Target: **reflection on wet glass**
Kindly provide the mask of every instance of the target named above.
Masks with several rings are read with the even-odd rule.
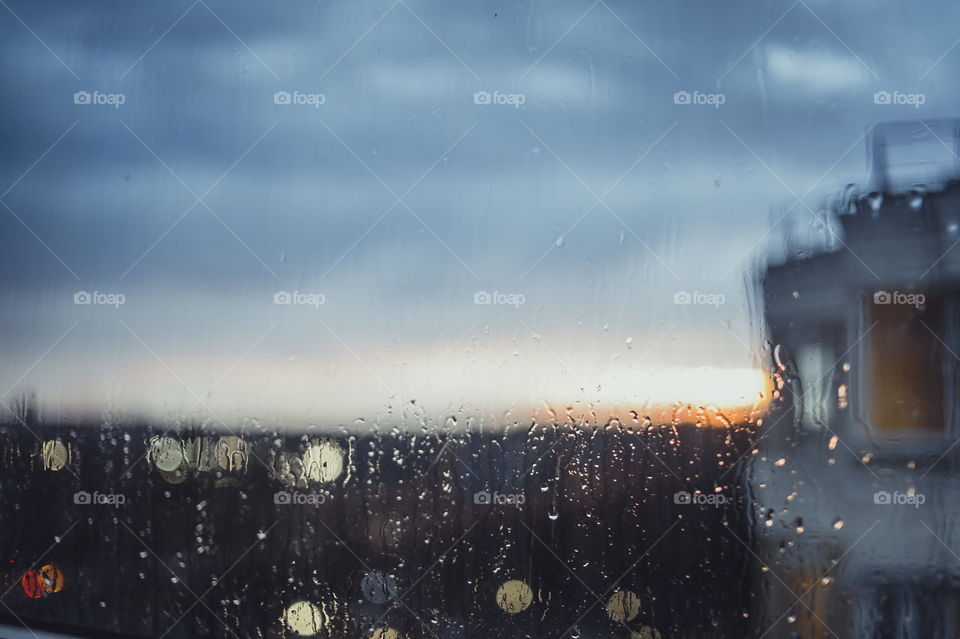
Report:
[[[931,117],[955,105],[959,5],[876,6],[854,3],[490,3],[120,3],[6,0],[0,9],[5,115],[0,120],[0,202],[3,362],[0,379],[0,636],[49,632],[86,637],[399,639],[548,638],[946,639],[960,636],[960,500],[955,498],[960,436],[960,123]]]

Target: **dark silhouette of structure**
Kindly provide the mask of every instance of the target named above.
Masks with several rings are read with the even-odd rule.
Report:
[[[952,121],[877,124],[870,135],[871,187],[865,191],[850,187],[834,201],[828,226],[837,232],[831,247],[796,252],[766,269],[762,281],[766,323],[781,395],[747,471],[760,558],[770,569],[761,576],[771,595],[764,598],[754,625],[768,637],[956,637],[960,631],[957,585],[960,574],[960,485],[956,477],[960,432],[960,294],[960,172],[957,158],[958,126]]]

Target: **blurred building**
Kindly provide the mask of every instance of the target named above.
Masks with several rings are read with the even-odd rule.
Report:
[[[870,189],[849,188],[832,203],[828,227],[837,230],[829,248],[789,252],[781,262],[767,266],[762,281],[767,334],[773,349],[779,395],[745,475],[754,508],[755,547],[763,565],[756,628],[767,637],[956,637],[960,632],[960,479],[956,475],[960,414],[957,385],[960,375],[960,295],[960,205],[956,121],[878,124],[871,132],[869,147],[872,169]]]

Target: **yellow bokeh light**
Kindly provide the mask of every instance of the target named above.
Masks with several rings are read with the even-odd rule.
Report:
[[[616,622],[628,622],[633,620],[639,612],[640,608],[640,599],[636,594],[629,590],[617,590],[610,598],[606,606],[606,611],[609,618]]]
[[[284,613],[283,621],[287,628],[301,636],[314,636],[326,625],[327,618],[321,608],[309,601],[301,600],[289,606]]]
[[[533,593],[531,588],[522,580],[508,580],[501,585],[496,594],[496,601],[498,606],[503,610],[509,614],[516,614],[524,611],[533,603]]]

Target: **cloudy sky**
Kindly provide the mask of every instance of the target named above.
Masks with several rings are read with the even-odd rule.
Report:
[[[903,3],[829,2],[450,2],[432,1],[227,3],[221,0],[133,3],[2,0],[0,8],[0,82],[3,86],[0,170],[3,362],[0,381],[3,402],[34,391],[52,419],[112,409],[165,419],[194,412],[233,422],[244,417],[340,425],[409,413],[432,419],[472,411],[523,418],[534,407],[661,404],[672,401],[729,404],[756,391],[754,371],[766,361],[754,287],[758,265],[775,252],[785,228],[809,226],[814,211],[845,184],[866,182],[865,132],[875,121],[951,117],[956,113],[960,6],[939,2],[920,11]]]

